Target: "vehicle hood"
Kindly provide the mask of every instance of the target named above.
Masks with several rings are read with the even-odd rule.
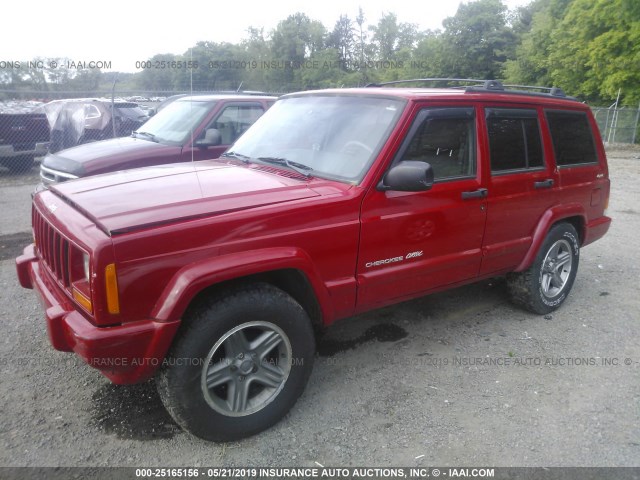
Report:
[[[265,171],[258,166],[241,166],[213,161],[202,161],[189,164],[181,163],[136,169],[74,180],[51,186],[50,190],[83,213],[108,235],[115,235],[139,229],[192,218],[203,217],[318,196],[305,177],[283,176]]]
[[[84,144],[57,152],[48,154],[43,160],[42,164],[46,167],[81,177],[112,171],[134,167],[143,166],[144,159],[152,159],[159,156],[172,154],[176,154],[176,162],[181,151],[181,147],[160,144],[144,139],[129,137],[123,137]]]

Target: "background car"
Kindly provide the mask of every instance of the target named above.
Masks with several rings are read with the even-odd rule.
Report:
[[[148,117],[144,110],[139,107],[137,103],[97,98],[84,98],[82,99],[73,99],[57,100],[47,103],[43,107],[48,119],[51,131],[51,144],[49,148],[49,152],[55,152],[81,144],[93,141],[125,136],[129,135],[146,121]]]
[[[97,174],[145,166],[217,158],[238,138],[276,101],[276,97],[232,94],[180,96],[124,138],[118,138],[82,145],[59,152],[52,150],[41,162],[41,178],[44,185]]]
[[[0,102],[0,164],[13,172],[28,171],[34,164],[34,157],[39,157],[45,155],[49,146],[50,132],[47,118],[42,110],[42,103],[33,101],[10,101],[8,102]]]

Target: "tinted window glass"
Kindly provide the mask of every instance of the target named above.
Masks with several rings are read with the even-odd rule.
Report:
[[[543,167],[543,157],[539,127],[535,110],[508,110],[504,109],[496,110],[488,109],[487,114],[487,125],[489,136],[492,172],[538,168]]]
[[[475,142],[473,108],[452,108],[450,109],[425,109],[418,116],[415,124],[411,130],[411,138],[407,147],[402,154],[400,161],[408,160],[421,161],[428,163],[432,166],[435,180],[471,176],[475,175],[475,161],[474,148]]]
[[[215,128],[219,130],[221,134],[221,143],[224,145],[232,144],[236,140],[264,113],[262,106],[258,105],[232,105],[225,108],[207,128]]]
[[[159,143],[180,144],[186,141],[194,130],[211,110],[215,102],[207,101],[176,101],[169,104],[138,129],[139,132],[143,132],[151,134]]]
[[[593,163],[597,162],[597,157],[592,132],[585,112],[552,111],[547,111],[546,114],[552,138],[557,165],[561,166],[586,163]]]

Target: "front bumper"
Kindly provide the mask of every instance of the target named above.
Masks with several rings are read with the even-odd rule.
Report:
[[[121,384],[139,383],[150,378],[161,365],[178,328],[181,322],[159,322],[152,319],[145,319],[121,325],[105,327],[95,326],[76,310],[71,302],[48,277],[38,261],[33,245],[26,247],[22,255],[16,259],[16,268],[19,281],[24,288],[35,289],[44,307],[49,339],[54,348],[61,351],[74,352],[91,366],[97,369],[114,383]]]
[[[41,157],[47,154],[50,142],[37,142],[24,146],[16,148],[14,145],[0,145],[0,157],[5,158],[13,158],[27,156]]]

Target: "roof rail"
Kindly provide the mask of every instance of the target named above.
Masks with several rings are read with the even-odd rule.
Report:
[[[557,87],[527,86],[529,85],[516,85],[510,84],[508,85],[503,85],[507,88],[518,89],[516,90],[524,91],[529,90],[538,91],[541,93],[548,93],[549,95],[561,97],[568,97],[565,93],[561,88]]]
[[[365,86],[368,87],[379,87],[383,86],[407,83],[427,83],[446,82],[469,83],[473,83],[477,86],[484,86],[488,83],[493,82],[500,84],[500,82],[494,80],[472,79],[450,78],[420,78],[418,79],[414,79],[398,80],[386,82],[378,83],[371,83]]]
[[[561,88],[523,85],[505,84],[498,80],[447,78],[422,78],[416,79],[399,80],[379,83],[372,83],[365,86],[368,87],[378,87],[410,83],[442,83],[440,82],[472,83],[473,85],[450,87],[447,88],[464,88],[466,92],[481,91],[502,91],[516,94],[541,95],[545,95],[575,100],[575,98],[567,96]]]

